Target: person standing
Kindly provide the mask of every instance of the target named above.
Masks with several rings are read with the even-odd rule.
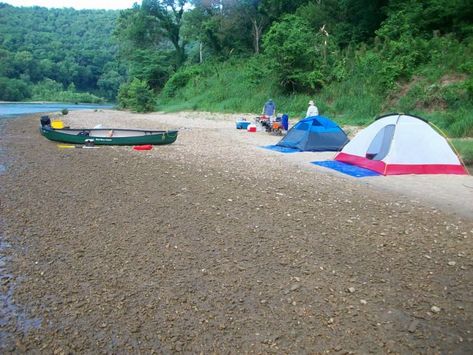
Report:
[[[309,106],[307,110],[306,117],[318,116],[319,114],[319,113],[318,109],[313,100],[310,100],[309,102]]]
[[[264,105],[262,114],[268,116],[271,122],[273,121],[276,115],[276,106],[272,99],[269,99]]]

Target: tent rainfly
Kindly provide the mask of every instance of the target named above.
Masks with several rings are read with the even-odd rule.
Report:
[[[468,174],[466,169],[450,146],[446,138],[441,135],[425,120],[416,116],[405,114],[392,113],[378,118],[370,125],[358,133],[343,149],[335,158],[335,160],[372,170],[384,175],[417,174]]]
[[[289,148],[297,149],[301,151],[340,151],[343,146],[349,141],[344,131],[335,123],[326,117],[320,116],[313,116],[301,120],[292,127],[281,141],[276,145]]]

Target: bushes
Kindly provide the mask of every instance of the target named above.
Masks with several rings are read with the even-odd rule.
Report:
[[[0,77],[0,100],[9,101],[19,101],[27,99],[31,96],[31,90],[28,84],[21,80],[15,79],[11,79],[3,77]]]
[[[69,90],[64,90],[62,84],[50,79],[46,79],[35,85],[18,79],[0,78],[0,100],[11,101],[20,101],[24,100],[43,101],[66,102],[100,103],[103,103],[103,99],[92,94],[76,92],[72,86]]]
[[[64,90],[62,84],[50,79],[45,79],[32,87],[32,95],[31,99],[38,101],[72,102],[93,103],[101,103],[105,101],[101,98],[89,93],[84,93],[76,92],[74,85],[70,85],[68,89]]]
[[[170,79],[166,83],[162,91],[162,96],[170,98],[174,96],[177,90],[184,88],[186,86],[190,79],[198,80],[200,75],[202,71],[200,67],[196,65],[192,65],[194,66],[189,66],[181,68],[181,69],[172,75]]]
[[[298,61],[299,57],[289,52],[290,45],[271,48],[270,55],[260,55],[249,58],[239,58],[221,63],[206,63],[198,66],[198,74],[190,79],[185,68],[174,78],[171,96],[161,95],[160,109],[171,110],[186,110],[191,109],[227,112],[260,112],[262,104],[271,96],[278,105],[278,112],[288,113],[292,119],[304,114],[309,99],[315,99],[322,114],[348,125],[365,124],[381,114],[389,112],[407,112],[416,114],[431,120],[452,137],[464,137],[473,136],[473,82],[471,78],[473,63],[470,59],[473,51],[473,45],[468,42],[463,43],[449,37],[425,39],[401,37],[394,39],[387,38],[369,49],[363,46],[342,51],[331,51],[327,57],[327,67],[314,61],[307,67],[304,63],[292,69],[285,61]],[[308,85],[312,88],[289,94],[280,87],[285,75],[287,80],[298,81],[298,88]],[[442,63],[441,47],[448,43],[449,52]],[[320,90],[313,90],[318,85]],[[402,58],[405,51],[407,56]],[[275,58],[279,61],[276,66]],[[291,44],[299,48],[298,44]]]
[[[460,154],[465,164],[471,166],[469,167],[473,167],[473,139],[451,139],[452,143]]]
[[[123,84],[120,87],[118,97],[118,102],[120,108],[130,109],[137,112],[149,112],[154,110],[154,103],[155,101],[153,91],[149,87],[146,82],[140,80],[135,77],[131,83]]]
[[[263,82],[272,75],[271,69],[270,62],[267,57],[260,55],[248,58],[246,65],[244,67],[244,71],[245,81],[249,84],[253,86],[257,86]]]
[[[281,22],[275,23],[266,34],[263,39],[263,44],[267,58],[271,61],[273,72],[281,87],[289,91],[312,91],[321,87],[323,83],[322,79],[323,75],[320,70],[323,64],[323,55],[324,51],[318,34],[314,33],[310,30],[310,24],[303,18],[293,15],[288,15],[283,18]]]

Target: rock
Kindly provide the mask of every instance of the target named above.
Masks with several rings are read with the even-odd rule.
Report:
[[[346,290],[350,293],[354,293],[356,291],[354,287],[350,287]]]
[[[409,324],[408,330],[410,333],[414,333],[415,332],[418,325],[419,325],[419,321],[417,320],[413,320],[410,325]]]
[[[454,261],[449,261],[448,264],[450,266],[455,266],[456,264],[456,262]]]
[[[363,299],[361,299],[360,302],[361,304],[366,305],[367,303],[367,301]]]
[[[431,309],[431,311],[435,313],[439,313],[441,310],[441,308],[437,306],[432,306]]]

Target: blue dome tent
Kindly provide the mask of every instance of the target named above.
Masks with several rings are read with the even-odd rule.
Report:
[[[320,116],[313,116],[301,120],[290,129],[287,134],[277,145],[288,148],[297,149],[301,151],[340,151],[349,140],[344,131],[335,123],[326,117]]]

